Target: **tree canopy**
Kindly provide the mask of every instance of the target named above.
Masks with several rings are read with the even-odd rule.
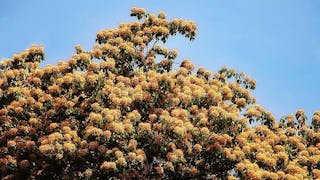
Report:
[[[121,179],[241,179],[301,179],[320,178],[320,111],[315,112],[310,125],[302,109],[277,121],[271,113],[258,104],[250,91],[255,89],[256,82],[243,73],[224,67],[216,73],[201,67],[196,69],[190,60],[184,58],[179,66],[175,66],[178,51],[164,46],[168,38],[181,34],[191,41],[195,39],[197,26],[194,22],[181,19],[168,20],[164,12],[156,14],[148,13],[144,8],[131,8],[131,14],[137,21],[120,24],[118,28],[101,30],[97,34],[95,43],[92,50],[86,51],[80,46],[75,46],[75,53],[66,61],[61,61],[56,65],[50,65],[40,68],[39,63],[44,60],[44,47],[34,45],[20,53],[14,54],[12,58],[2,60],[0,66],[0,178],[5,179],[104,179],[108,178]]]

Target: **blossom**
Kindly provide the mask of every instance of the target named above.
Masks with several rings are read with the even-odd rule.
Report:
[[[134,7],[132,8],[131,9],[132,14],[137,15],[145,14],[146,12],[147,11],[143,8]]]
[[[173,153],[169,152],[167,155],[167,159],[172,162],[176,161],[177,159],[177,155]]]
[[[172,162],[166,162],[165,167],[167,169],[171,171],[175,171],[175,170],[174,166]]]
[[[184,59],[186,60],[183,60],[180,67],[183,67],[190,71],[192,71],[194,68],[194,66],[189,59]]]
[[[54,150],[54,146],[52,145],[47,144],[39,146],[39,150],[41,154],[47,155]]]
[[[136,140],[132,139],[129,140],[128,149],[135,150],[137,148],[137,144],[138,142]]]
[[[200,129],[201,134],[206,136],[209,135],[210,131],[207,127],[204,127]]]
[[[163,167],[159,166],[158,166],[156,167],[155,168],[156,172],[159,174],[163,174],[164,172],[164,171]]]
[[[89,119],[88,117],[89,121],[98,123],[99,124],[100,122],[101,124],[103,119],[101,114],[92,112],[89,114]]]
[[[310,126],[306,120],[304,111],[300,109],[294,114],[284,117],[278,122],[272,114],[257,104],[250,90],[255,88],[256,82],[243,73],[224,67],[217,72],[211,72],[201,67],[194,73],[195,65],[188,59],[183,59],[179,68],[175,59],[179,51],[163,46],[169,37],[179,33],[192,40],[196,34],[196,23],[180,19],[167,20],[165,13],[149,14],[142,8],[132,8],[131,15],[136,17],[139,21],[120,24],[117,28],[101,30],[97,33],[93,49],[86,51],[79,46],[75,47],[76,51],[66,62],[60,61],[58,65],[38,66],[44,55],[42,46],[33,46],[20,53],[13,55],[12,59],[6,59],[1,62],[0,95],[3,101],[0,111],[0,139],[4,155],[0,157],[0,173],[5,178],[13,177],[18,173],[28,170],[26,177],[42,178],[51,175],[61,179],[63,173],[47,171],[54,161],[58,162],[60,170],[70,172],[62,178],[111,178],[115,179],[133,177],[147,169],[149,179],[170,178],[174,172],[179,178],[204,178],[209,177],[235,179],[315,179],[320,177],[317,167],[320,159],[320,111],[315,111]],[[87,163],[77,163],[79,158]],[[95,165],[97,159],[101,162]],[[75,167],[69,168],[70,163]]]
[[[90,177],[94,174],[93,173],[92,169],[89,168],[85,170],[84,174],[86,177]]]
[[[185,133],[185,128],[177,126],[174,128],[174,133],[175,133],[180,136],[184,137]]]
[[[143,162],[145,161],[145,157],[142,155],[137,155],[136,158],[137,161],[142,163]]]
[[[313,169],[312,171],[314,178],[320,178],[320,170],[316,169]]]
[[[240,106],[244,106],[246,103],[246,99],[244,98],[237,98],[236,100],[236,104]]]
[[[182,158],[184,155],[183,151],[180,149],[176,149],[174,152],[174,153],[177,157],[178,158]]]
[[[16,142],[11,140],[7,142],[7,146],[13,148],[17,147],[16,146]]]
[[[131,160],[137,159],[136,158],[136,153],[132,152],[129,152],[128,155]]]
[[[63,139],[63,137],[60,133],[56,132],[51,134],[48,136],[48,138],[49,140],[54,141],[59,141]]]
[[[132,124],[128,123],[124,124],[124,130],[129,133],[133,132],[134,129]]]
[[[29,149],[33,149],[35,146],[35,142],[33,141],[28,140],[27,142],[26,140],[26,148]]]
[[[56,156],[56,160],[57,159],[59,160],[63,158],[63,154],[58,153]]]
[[[93,84],[98,80],[98,76],[94,74],[89,74],[89,76],[88,74],[86,78],[88,83]]]
[[[75,144],[74,144],[70,142],[67,142],[63,144],[63,147],[66,152],[71,152],[72,153],[76,151],[76,147]]]
[[[117,170],[116,163],[114,162],[109,162],[105,161],[100,167],[100,169],[104,170],[108,170],[113,171]]]
[[[112,129],[115,133],[120,134],[124,132],[124,128],[123,123],[119,122],[112,122],[111,126],[112,124]]]

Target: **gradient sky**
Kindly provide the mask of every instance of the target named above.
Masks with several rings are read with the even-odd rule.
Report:
[[[0,58],[10,57],[16,52],[22,51],[32,44],[41,44],[45,46],[46,60],[42,65],[55,64],[59,60],[66,60],[74,51],[74,45],[81,44],[86,50],[90,50],[94,43],[96,33],[101,29],[116,27],[120,22],[128,22],[134,20],[129,15],[130,7],[144,7],[150,12],[156,13],[162,10],[166,12],[169,19],[178,17],[195,21],[198,26],[198,34],[195,41],[190,42],[180,36],[169,40],[168,47],[179,49],[178,59],[188,58],[192,60],[197,67],[203,66],[210,70],[215,71],[225,65],[246,73],[257,80],[257,89],[252,93],[257,97],[257,102],[275,114],[278,119],[283,115],[291,113],[300,108],[304,109],[311,119],[313,111],[320,109],[320,78],[319,74],[320,62],[320,1],[284,0],[253,1],[255,0],[203,1],[182,0],[170,1],[140,0],[141,1],[125,0],[115,2],[103,0],[54,0],[50,1],[32,0],[25,1],[21,0],[0,0]]]

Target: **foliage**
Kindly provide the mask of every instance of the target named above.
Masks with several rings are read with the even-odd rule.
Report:
[[[306,125],[306,117],[301,109],[294,115],[290,115],[276,122],[272,114],[255,103],[255,98],[249,94],[255,87],[255,82],[244,74],[225,68],[213,73],[203,68],[196,70],[190,60],[184,59],[179,67],[173,69],[174,61],[178,54],[177,50],[170,50],[163,46],[170,37],[179,33],[192,41],[196,36],[196,26],[193,22],[180,19],[168,20],[163,12],[156,15],[147,13],[143,8],[132,8],[131,13],[138,21],[122,24],[118,28],[98,31],[93,51],[86,51],[76,45],[76,52],[65,62],[60,62],[55,66],[50,65],[39,69],[39,64],[44,58],[44,49],[40,46],[34,46],[1,62],[0,77],[0,175],[1,179],[37,179],[41,178],[58,179],[85,179],[110,178],[133,179],[147,178],[154,179],[210,179],[214,178],[229,179],[289,179],[320,178],[320,112],[315,112],[311,125]],[[249,124],[253,122],[258,124],[254,127]]]

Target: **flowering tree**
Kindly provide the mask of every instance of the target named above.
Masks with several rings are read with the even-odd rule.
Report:
[[[185,58],[179,67],[174,68],[173,64],[178,52],[174,50],[170,50],[163,46],[168,38],[179,33],[192,41],[196,36],[196,26],[193,22],[180,19],[168,20],[163,12],[157,15],[147,13],[143,8],[131,8],[131,15],[137,18],[136,22],[121,24],[118,28],[98,31],[93,50],[87,51],[76,45],[74,54],[65,62],[60,62],[55,66],[50,65],[39,69],[39,64],[44,58],[44,51],[42,46],[34,46],[1,62],[0,75],[0,177],[4,179],[30,179],[39,178],[60,179],[64,178],[81,179],[113,178],[132,179],[148,178],[153,179],[210,179],[214,178],[229,179],[289,179],[320,178],[320,112],[315,112],[311,125],[306,125],[306,117],[301,109],[294,115],[290,115],[276,122],[272,114],[255,103],[255,98],[249,94],[255,87],[255,82],[244,74],[225,68],[213,73],[203,68],[194,71],[194,65]],[[249,124],[253,122],[259,124],[254,127]]]

